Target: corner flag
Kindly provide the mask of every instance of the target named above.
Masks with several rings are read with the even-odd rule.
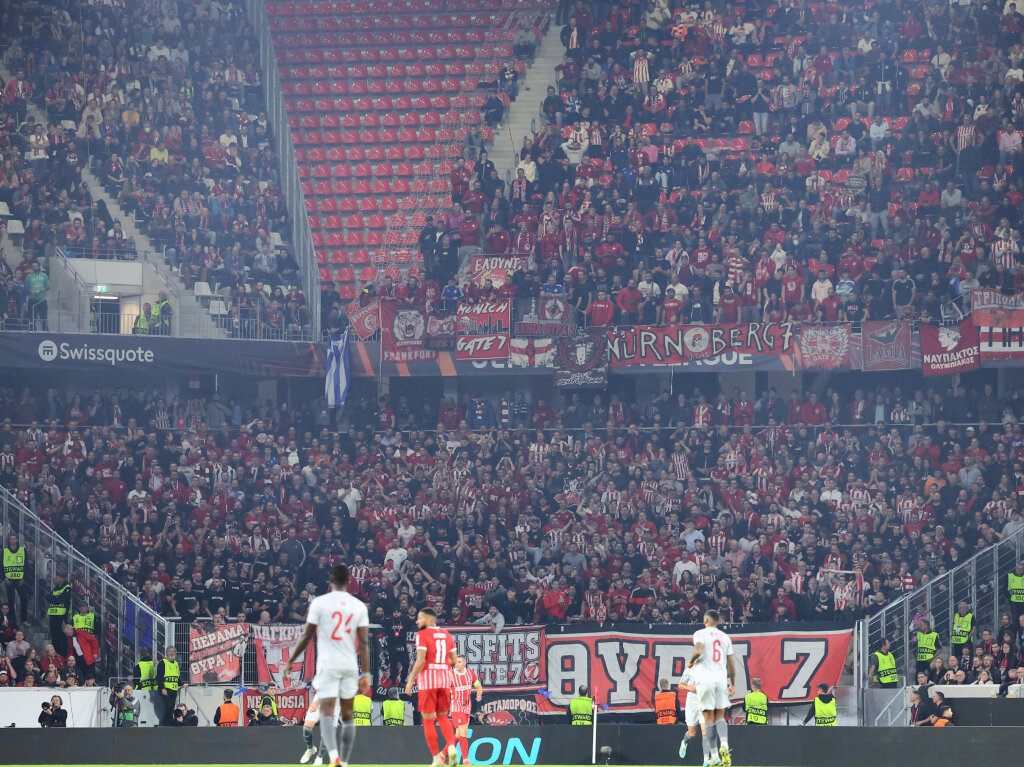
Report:
[[[348,352],[349,328],[339,335],[330,334],[326,364],[325,396],[328,408],[341,407],[346,401],[349,385],[349,359]]]

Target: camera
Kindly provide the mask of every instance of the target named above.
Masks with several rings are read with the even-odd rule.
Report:
[[[43,702],[41,705],[42,710],[45,711],[50,711],[51,709],[51,704],[48,702]]]
[[[249,708],[246,712],[246,717],[251,720],[257,718],[257,711],[253,708]]]

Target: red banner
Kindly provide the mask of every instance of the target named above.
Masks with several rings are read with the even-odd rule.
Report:
[[[272,624],[266,625],[250,624],[254,640],[257,662],[257,681],[263,686],[272,683],[276,684],[279,689],[287,691],[306,686],[315,674],[315,648],[312,642],[298,660],[290,675],[285,677],[284,669],[291,651],[304,631],[304,624]]]
[[[366,340],[380,329],[381,314],[379,301],[374,300],[364,307],[360,307],[358,303],[354,302],[346,306],[345,312],[351,324],[360,340]]]
[[[980,358],[984,361],[1017,360],[1024,359],[1024,325],[1014,327],[978,327]]]
[[[437,351],[426,347],[425,338],[427,334],[428,316],[424,310],[417,307],[390,301],[380,303],[381,349],[382,362],[402,363],[437,360]]]
[[[995,328],[1019,328],[1024,327],[1024,294],[1006,295],[998,291],[985,289],[975,289],[970,292],[971,316],[974,325],[978,327]]]
[[[922,369],[924,375],[947,375],[980,368],[979,332],[968,317],[955,325],[920,325],[920,336],[922,351]]]
[[[904,321],[894,321],[890,322],[863,322],[861,335],[862,349],[862,371],[898,370],[909,369],[911,365],[911,331],[909,323]]]
[[[609,359],[612,367],[627,367],[635,365],[675,365],[716,357],[724,353],[784,355],[795,350],[796,330],[792,323],[752,323],[747,324],[655,327],[643,326],[610,331],[608,338]]]
[[[282,723],[288,725],[298,725],[304,720],[304,714],[308,707],[311,693],[308,688],[300,688],[277,694],[275,700],[278,710],[278,716]],[[243,711],[243,716],[248,709],[255,709],[259,714],[259,706],[263,694],[257,689],[245,689]]]
[[[229,624],[218,626],[207,623],[194,623],[190,625],[189,656],[189,680],[194,684],[207,683],[230,682],[238,678],[241,670],[241,660],[245,653],[248,641],[249,627],[248,623]]]
[[[803,369],[817,368],[832,369],[850,367],[850,343],[852,330],[850,325],[839,325],[825,326],[805,325],[801,327],[798,339],[798,351]]]
[[[580,685],[589,685],[592,697],[616,713],[653,711],[653,693],[661,679],[668,679],[673,686],[680,678],[692,652],[692,640],[673,633],[598,631],[588,632],[548,633],[545,637],[545,662],[549,697],[537,695],[540,712],[554,713],[563,710]],[[763,691],[771,702],[794,703],[811,700],[817,693],[817,683],[836,685],[840,680],[852,635],[851,629],[806,632],[732,633],[737,674],[733,701],[740,701],[749,691],[749,677],[761,678]]]
[[[510,355],[510,338],[512,303],[510,299],[496,301],[486,301],[475,304],[460,304],[458,308],[457,322],[456,359],[462,361],[508,359]]]

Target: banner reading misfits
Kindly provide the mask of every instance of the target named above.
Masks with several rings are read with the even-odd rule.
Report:
[[[373,300],[363,308],[356,302],[350,303],[345,307],[345,312],[351,324],[360,340],[366,340],[380,329],[381,315],[379,300]]]
[[[284,725],[295,725],[301,723],[309,704],[310,690],[306,688],[298,688],[279,693],[274,697],[277,705],[279,718]],[[240,705],[243,717],[248,709],[255,709],[259,714],[259,705],[263,694],[257,689],[246,688],[244,695],[244,705]]]
[[[1024,327],[1024,294],[1006,295],[998,291],[985,289],[975,289],[970,292],[971,318],[976,327]]]
[[[499,689],[505,692],[523,692],[534,691],[542,686],[545,678],[543,648],[544,626],[508,626],[499,633],[473,628],[447,627],[455,640],[457,652],[466,657],[467,665],[475,671],[484,689],[492,692]]]
[[[922,369],[924,375],[946,375],[978,369],[981,363],[979,348],[979,332],[968,317],[955,325],[921,325],[919,329],[922,352]]]
[[[794,353],[796,341],[796,327],[790,323],[746,324],[656,327],[644,326],[612,330],[607,337],[611,367],[628,367],[636,365],[676,365],[716,357],[724,353],[783,355]]]
[[[437,359],[437,351],[425,347],[428,319],[424,310],[418,307],[389,301],[380,303],[381,343],[381,357],[383,362],[404,363]]]
[[[284,668],[287,663],[290,653],[304,630],[303,624],[272,624],[266,625],[250,624],[253,637],[257,663],[257,680],[262,687],[274,682],[279,689],[288,691],[306,686],[315,674],[315,650],[313,642],[309,645],[297,662],[289,676],[285,677]]]
[[[247,623],[227,624],[219,626],[206,623],[192,623],[190,627],[189,679],[192,684],[207,683],[230,682],[238,678],[241,670],[241,660],[245,653],[248,642],[249,628]]]
[[[606,336],[598,331],[583,334],[573,337],[559,339],[555,355],[555,385],[559,387],[601,387],[607,385],[608,375],[608,353]]]
[[[545,637],[545,660],[549,697],[537,695],[540,713],[562,713],[580,685],[589,685],[591,697],[609,706],[613,713],[653,711],[653,695],[660,679],[668,679],[672,685],[678,682],[692,653],[692,635],[682,636],[677,633],[598,631],[547,633]],[[822,682],[835,686],[840,680],[852,635],[852,629],[799,632],[730,633],[733,642],[737,675],[733,700],[740,701],[749,691],[749,678],[760,677],[765,695],[773,702],[793,703],[811,700],[817,693],[816,685]]]
[[[979,339],[980,358],[984,361],[1019,360],[1024,359],[1024,326],[1006,327],[986,327],[977,327]]]
[[[477,304],[460,304],[458,308],[456,348],[456,359],[462,361],[508,359],[510,354],[510,338],[512,303],[509,299],[494,301],[484,301]]]
[[[911,332],[910,323],[903,321],[894,321],[890,322],[864,322],[862,326],[861,341],[862,353],[861,370],[866,371],[902,370],[911,368]]]

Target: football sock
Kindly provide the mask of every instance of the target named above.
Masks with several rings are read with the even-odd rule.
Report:
[[[709,728],[707,732],[704,733],[703,738],[704,747],[706,758],[712,759],[717,750],[716,747],[714,733],[713,729]]]
[[[715,727],[720,745],[728,749],[727,723],[724,717],[715,721]]]
[[[690,731],[686,731],[683,738],[683,742],[688,745],[692,739],[692,737],[689,732]]]
[[[307,749],[312,748],[313,746],[313,729],[303,724],[303,731],[302,733],[303,741]]]
[[[468,760],[468,739],[466,736],[462,736],[459,740],[460,747],[462,760],[464,761]]]
[[[340,756],[343,763],[348,765],[355,741],[356,733],[355,719],[347,721],[342,720],[338,726],[340,750]]]
[[[339,751],[337,739],[337,731],[331,718],[321,718],[321,736],[328,753],[329,760],[332,762],[339,757]]]
[[[424,733],[428,747],[432,756],[439,754],[437,730],[435,728],[435,722],[433,718],[424,718],[423,723]]]
[[[438,715],[438,722],[440,726],[441,732],[445,739],[447,748],[453,748],[456,746],[457,742],[453,725],[449,715]]]

